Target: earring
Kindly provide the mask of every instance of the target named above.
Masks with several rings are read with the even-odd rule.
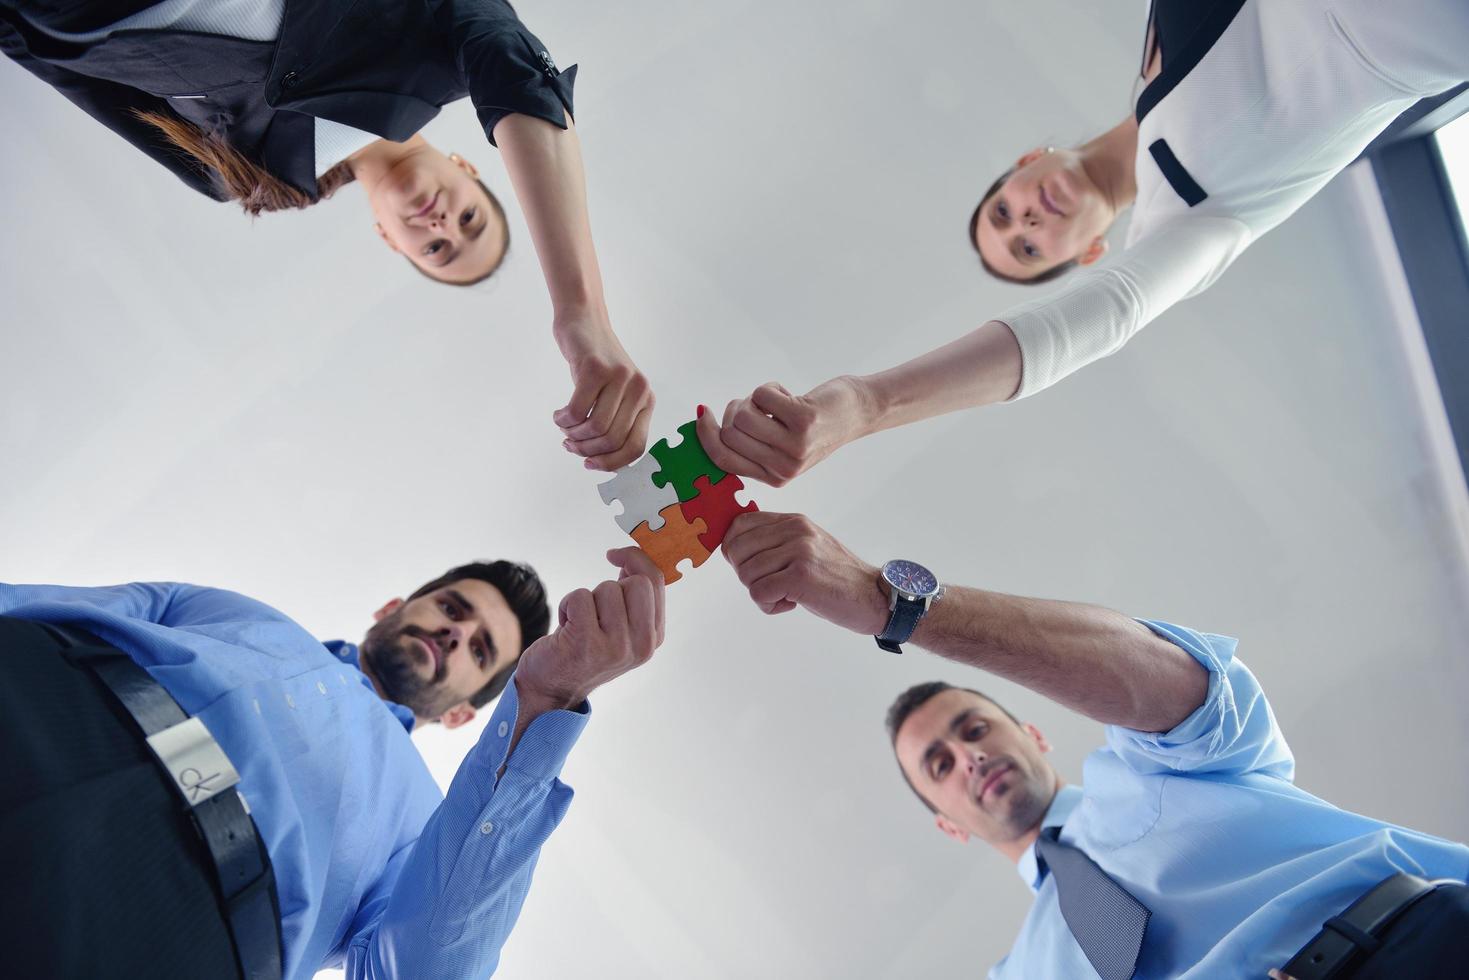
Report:
[[[479,176],[477,168],[472,164],[465,160],[458,153],[450,153],[449,156],[450,161],[464,168],[471,177],[477,179]]]

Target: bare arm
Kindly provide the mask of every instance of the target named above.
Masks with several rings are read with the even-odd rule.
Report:
[[[1022,368],[1021,350],[1015,336],[1003,322],[991,320],[961,338],[886,371],[857,379],[868,390],[870,409],[865,421],[866,433],[880,431],[956,411],[1009,400],[1020,387]]]
[[[1203,703],[1208,690],[1209,674],[1191,655],[1141,624],[1117,612],[1090,604],[1012,596],[955,586],[926,614],[910,642],[952,660],[977,667],[1022,685],[1099,722],[1149,732],[1167,732],[1179,724]]]
[[[578,138],[568,116],[565,130],[532,115],[517,113],[506,116],[495,125],[493,135],[503,157],[533,241],[553,307],[553,335],[570,368],[574,385],[571,400],[552,417],[563,432],[567,450],[586,457],[589,468],[614,470],[643,454],[653,403],[652,389],[612,331],[588,216],[585,178]]]
[[[1208,671],[1187,652],[1119,613],[1088,604],[1018,597],[955,586],[927,612],[910,642],[947,658],[1005,677],[1102,723],[1151,732],[1169,731],[1203,704],[1209,685]],[[875,567],[863,561],[804,515],[755,512],[735,518],[722,549],[756,604],[767,613],[783,613],[797,606],[860,635],[876,635],[886,627],[890,608]]]
[[[587,208],[584,171],[577,134],[568,117],[565,130],[531,115],[516,113],[502,118],[493,129],[495,138],[526,219],[545,278],[557,323],[595,314],[607,320],[602,281],[593,242]]]
[[[886,371],[864,377],[840,376],[803,395],[795,395],[776,383],[763,385],[749,397],[728,403],[722,422],[707,412],[699,420],[700,439],[712,459],[721,469],[757,479],[781,487],[843,445],[870,434],[947,413],[1008,400],[1019,388],[1022,375],[1021,349],[1011,329],[1000,321],[989,321],[967,335]]]

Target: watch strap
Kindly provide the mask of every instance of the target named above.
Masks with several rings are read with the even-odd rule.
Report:
[[[921,600],[912,600],[899,596],[894,604],[885,630],[875,638],[879,647],[891,653],[902,653],[901,644],[909,640],[926,609],[926,604]]]

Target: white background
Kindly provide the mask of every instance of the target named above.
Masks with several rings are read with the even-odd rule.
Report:
[[[18,68],[0,65],[0,210],[6,217],[0,256],[0,579],[78,584],[172,578],[233,588],[277,605],[322,637],[358,638],[381,602],[470,557],[530,559],[556,595],[604,577],[603,550],[626,542],[549,419],[570,386],[548,334],[549,304],[502,166],[461,102],[426,129],[432,143],[469,156],[508,203],[516,241],[492,286],[458,291],[424,281],[379,244],[358,186],[309,212],[249,219],[195,194]],[[1241,637],[1240,655],[1260,674],[1297,756],[1300,785],[1343,806],[1447,836],[1463,836],[1468,810],[1462,477],[1440,451],[1443,424],[1393,264],[1372,237],[1374,203],[1361,176],[1341,179],[1244,255],[1214,290],[1170,312],[1123,352],[1032,400],[892,431],[847,448],[787,489],[752,488],[763,510],[804,510],[870,561],[912,556],[952,582],[1098,603]],[[771,379],[801,391],[835,374],[881,369],[974,327],[1030,292],[985,280],[964,240],[968,213],[990,180],[1033,144],[1076,142],[1125,114],[1142,37],[1139,4],[953,2],[536,4],[520,11],[562,65],[581,64],[576,104],[613,323],[659,394],[654,437]],[[898,690],[930,677],[980,685],[1049,734],[1060,771],[1074,779],[1101,730],[1007,684],[914,651],[897,658],[802,614],[762,618],[718,557],[671,590],[667,645],[649,666],[595,696],[593,720],[565,770],[578,798],[547,847],[500,973],[507,977],[761,978],[975,976],[1006,950],[1029,896],[1002,858],[943,838],[897,777],[880,720]],[[479,729],[417,736],[434,771],[446,782]]]

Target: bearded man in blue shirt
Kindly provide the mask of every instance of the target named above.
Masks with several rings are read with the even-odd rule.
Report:
[[[779,614],[799,606],[897,653],[908,640],[944,657],[1005,677],[1106,725],[1106,745],[1087,757],[1081,786],[1067,785],[1048,761],[1046,736],[979,692],[932,681],[901,694],[888,713],[888,729],[902,774],[942,832],[962,843],[977,837],[1011,860],[1036,898],[1010,953],[990,971],[991,978],[1250,978],[1459,978],[1469,957],[1469,847],[1342,810],[1294,786],[1294,761],[1258,681],[1235,655],[1237,641],[1159,622],[1141,622],[1096,606],[940,586],[936,576],[913,561],[868,565],[804,516],[760,512],[737,517],[723,543],[724,553],[762,611]]]
[[[608,553],[620,577],[565,596],[553,632],[543,586],[530,567],[502,561],[462,566],[381,608],[361,645],[318,641],[279,611],[236,593],[168,582],[97,588],[0,585],[0,827],[0,874],[9,900],[0,928],[6,975],[34,977],[308,978],[324,966],[342,966],[349,978],[482,978],[491,974],[524,900],[540,848],[564,816],[572,794],[557,776],[589,717],[588,693],[649,659],[663,637],[663,578],[644,554],[632,547]],[[407,734],[420,724],[462,725],[499,693],[494,715],[443,795]]]

